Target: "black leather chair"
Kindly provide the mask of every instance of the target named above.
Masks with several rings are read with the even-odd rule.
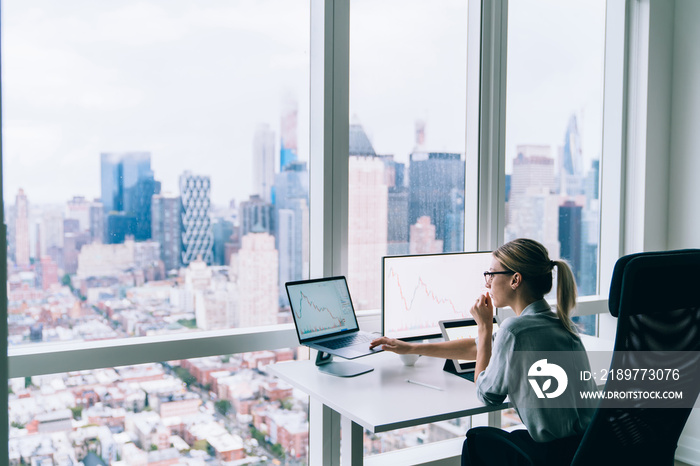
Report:
[[[598,407],[572,462],[573,466],[632,465],[673,465],[677,442],[700,391],[700,253],[699,249],[632,254],[620,258],[614,268],[609,297],[609,310],[618,320],[611,368],[639,368],[650,363],[651,355],[660,355],[663,368],[679,369],[678,381],[671,378],[662,385],[664,390],[683,392],[683,400],[669,401],[659,408],[659,400],[635,400],[624,405],[610,401],[603,401]],[[605,391],[637,389],[639,385],[625,381],[607,379]]]

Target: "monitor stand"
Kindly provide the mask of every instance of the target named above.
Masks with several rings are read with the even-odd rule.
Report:
[[[372,371],[375,369],[370,366],[348,361],[340,362],[332,362],[333,355],[319,351],[318,351],[316,359],[316,365],[319,371],[332,375],[342,377],[352,377]]]

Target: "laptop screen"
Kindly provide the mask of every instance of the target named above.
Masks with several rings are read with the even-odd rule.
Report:
[[[318,338],[359,329],[347,284],[343,276],[293,282],[286,283],[286,288],[295,324],[300,342],[306,342]]]

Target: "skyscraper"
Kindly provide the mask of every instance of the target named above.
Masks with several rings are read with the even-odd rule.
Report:
[[[388,188],[388,212],[387,253],[390,255],[399,255],[408,254],[409,250],[408,197],[408,189],[405,185],[405,164],[401,163],[395,162],[393,156],[382,156],[385,166],[386,176]]]
[[[549,250],[551,257],[559,257],[560,246],[559,241],[559,195],[555,193],[556,187],[554,164],[554,160],[551,156],[551,147],[547,145],[518,145],[517,150],[517,155],[513,162],[513,167],[509,186],[507,225],[504,239],[508,241],[520,237],[526,237],[538,240]]]
[[[535,186],[539,192],[543,189],[553,193],[556,187],[555,181],[554,164],[554,160],[551,156],[551,147],[546,145],[519,145],[517,148],[517,155],[513,162],[513,169],[510,183],[510,200],[526,195],[528,189]]]
[[[89,229],[92,240],[102,242],[105,234],[104,219],[104,211],[102,203],[97,200],[90,203],[90,224]]]
[[[102,203],[106,217],[121,212],[121,217],[133,217],[134,224],[132,233],[137,241],[151,239],[151,200],[153,195],[160,193],[160,183],[154,179],[154,175],[150,165],[150,152],[126,152],[124,153],[101,153],[101,161]],[[113,232],[121,234],[124,223],[123,218],[110,222],[108,217],[105,238],[105,243],[115,243],[118,237],[112,237]],[[121,229],[116,232],[110,231],[110,225]]]
[[[257,127],[254,137],[253,150],[255,193],[268,203],[272,203],[272,189],[274,181],[275,171],[275,150],[274,133],[267,124],[262,124]]]
[[[252,232],[242,237],[237,263],[238,267],[239,314],[237,319],[240,327],[246,327],[276,324],[279,310],[278,293],[278,254],[275,248],[275,237],[265,232]]]
[[[107,233],[106,244],[121,244],[129,237],[135,238],[136,234],[136,218],[134,215],[123,212],[111,212],[107,217],[107,222],[106,229]]]
[[[46,290],[53,285],[58,283],[58,267],[56,263],[48,256],[43,256],[40,261],[40,271],[41,285],[43,290]]]
[[[160,244],[160,257],[164,264],[166,271],[177,270],[181,264],[181,202],[179,197],[171,194],[158,194],[153,196],[152,203],[152,238]]]
[[[268,202],[264,200],[258,195],[251,195],[248,200],[240,203],[239,210],[239,216],[241,228],[241,234],[246,235],[254,230],[259,232],[264,231],[270,233],[274,232],[274,223],[273,206]]]
[[[234,230],[234,226],[232,222],[223,218],[217,218],[214,222],[212,227],[214,240],[213,255],[213,263],[216,265],[227,265],[227,259],[225,253],[225,247],[227,242],[229,242]]]
[[[64,223],[64,210],[57,206],[45,206],[41,215],[40,226],[40,233],[39,237],[41,238],[40,249],[36,256],[38,258],[48,254],[58,264],[59,268],[64,268],[63,259]]]
[[[106,216],[111,212],[118,212],[123,211],[123,185],[121,181],[122,175],[121,158],[121,154],[109,153],[101,153],[101,200],[104,210]]]
[[[409,178],[409,223],[414,224],[421,216],[429,216],[436,229],[436,238],[445,241],[448,236],[449,220],[448,216],[452,210],[452,190],[455,189],[463,196],[465,184],[465,165],[460,153],[413,152],[410,157]]]
[[[90,207],[91,203],[83,196],[75,196],[66,203],[66,209],[65,220],[72,219],[77,220],[79,225],[77,230],[75,232],[89,231],[90,225]]]
[[[308,278],[309,262],[308,238],[309,231],[308,190],[309,176],[306,162],[296,161],[288,164],[282,172],[276,175],[275,182],[276,199],[274,208],[276,247],[279,253],[279,294],[281,303],[286,303],[287,299],[284,285],[287,281],[298,280]]]
[[[577,283],[581,283],[582,257],[581,259],[582,246],[582,205],[573,200],[566,200],[559,206],[559,240],[561,244],[561,258],[566,259],[571,267]]]
[[[380,307],[381,257],[387,254],[388,217],[388,189],[386,181],[385,166],[383,160],[377,156],[362,126],[355,124],[350,125],[349,146],[348,245],[348,282],[353,294],[353,300],[359,309],[374,309]]]
[[[64,223],[63,230],[64,234],[63,243],[63,268],[65,273],[72,274],[76,273],[78,265],[78,255],[82,247],[91,242],[90,232],[86,229],[83,230],[79,219],[73,218],[65,218],[63,222]],[[89,215],[89,210],[84,211]]]
[[[445,251],[463,251],[465,246],[464,241],[464,189],[453,188],[450,192],[450,209],[446,216],[445,223],[445,237],[443,247]]]
[[[599,188],[600,160],[593,160],[592,165],[586,177],[585,188],[585,206],[582,213],[582,249],[581,282],[579,282],[579,288],[582,295],[591,295],[596,294],[597,290],[598,264],[598,250],[600,231],[600,209]]]
[[[576,115],[571,115],[567,127],[565,135],[564,145],[561,151],[560,176],[560,193],[571,196],[575,196],[583,193],[583,184],[584,180],[583,171],[583,161],[581,137],[579,133]]]
[[[589,171],[586,177],[585,194],[587,199],[590,200],[599,199],[599,195],[600,185],[599,181],[600,175],[600,160],[593,160]]]
[[[434,225],[430,221],[430,217],[424,216],[419,218],[417,222],[410,226],[410,254],[420,254],[441,253],[443,250],[443,241],[435,239],[436,230]]]
[[[186,266],[192,261],[199,258],[208,264],[212,264],[213,256],[213,235],[209,213],[211,203],[210,198],[211,187],[209,176],[195,175],[186,170],[180,177],[179,181],[181,205],[181,263]]]
[[[26,267],[30,265],[30,247],[29,224],[29,204],[28,199],[21,187],[16,195],[15,208],[15,262],[18,267]]]
[[[284,101],[283,106],[283,112],[281,118],[281,125],[280,130],[281,134],[280,149],[280,171],[282,171],[288,164],[297,160],[297,104],[296,100],[289,98]]]

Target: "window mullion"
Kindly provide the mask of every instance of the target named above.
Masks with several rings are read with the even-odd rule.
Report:
[[[484,0],[482,4],[481,19],[481,56],[479,150],[479,197],[478,246],[479,250],[490,250],[503,243],[505,215],[505,136],[507,29],[507,0]]]
[[[607,296],[615,262],[622,252],[623,230],[623,212],[625,181],[623,176],[624,164],[623,156],[626,136],[624,111],[626,97],[625,93],[626,33],[626,0],[608,0],[606,8],[606,29],[603,114],[603,157],[601,157],[601,219],[606,220],[601,222],[599,242],[600,246],[599,275],[599,295]]]
[[[310,170],[310,271],[311,277],[347,274],[348,216],[349,82],[349,0],[311,0],[311,47]],[[340,447],[340,419],[319,403],[311,403],[309,417],[311,427],[309,442],[309,464],[328,464]]]

